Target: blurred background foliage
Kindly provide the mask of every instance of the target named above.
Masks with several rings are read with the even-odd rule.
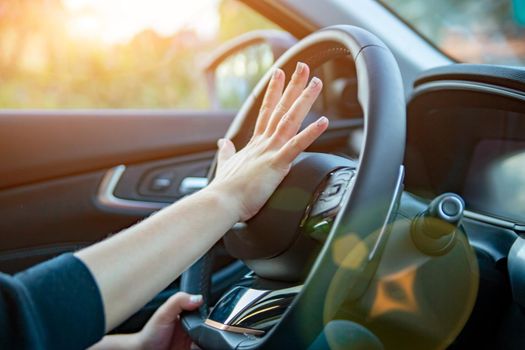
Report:
[[[162,108],[205,109],[211,107],[202,70],[212,51],[222,43],[238,35],[257,29],[276,29],[277,26],[236,0],[0,0],[0,108]],[[525,0],[379,0],[390,7],[442,50],[459,61],[519,65],[525,65]],[[95,3],[100,7],[118,4],[111,18],[116,19],[112,29],[119,29],[115,23],[140,24],[140,18],[149,15],[154,19],[180,20],[184,25],[166,34],[146,25],[125,40],[104,42],[104,28],[91,26],[94,36],[75,36],[70,24],[85,25],[81,16],[92,15],[90,5]],[[149,13],[135,12],[136,17],[117,12],[118,6],[129,7],[140,3]],[[171,13],[166,14],[166,9],[155,4],[169,4]],[[204,36],[199,27],[206,27],[208,32]],[[124,21],[118,17],[129,16]],[[83,6],[70,7],[75,3]]]
[[[163,35],[150,28],[145,28],[125,42],[110,43],[69,35],[68,18],[72,14],[61,0],[1,0],[0,8],[0,108],[161,108],[206,109],[210,104],[206,90],[203,68],[211,52],[223,42],[243,33],[257,29],[276,29],[275,25],[249,8],[235,0],[219,0],[215,7],[218,25],[213,35],[202,36],[196,27],[184,26],[169,35]],[[185,7],[185,1],[175,2]],[[192,23],[192,18],[186,18],[187,23]]]

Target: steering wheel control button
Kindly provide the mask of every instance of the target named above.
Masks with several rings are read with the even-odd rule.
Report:
[[[323,191],[323,195],[327,196],[328,197],[334,196],[338,194],[341,189],[342,185],[343,184],[334,184],[324,192]]]
[[[334,175],[337,180],[346,181],[350,181],[354,174],[354,171],[350,170],[351,171],[346,170],[342,170],[335,173]]]
[[[302,232],[317,241],[324,242],[330,232],[335,217],[339,211],[342,202],[349,190],[352,186],[355,172],[352,168],[342,168],[331,173],[322,186],[322,192],[321,190],[311,206],[312,208],[302,226]]]
[[[314,204],[310,213],[310,217],[313,217],[330,212],[339,207],[349,186],[351,180],[354,174],[354,171],[347,168],[344,168],[331,173],[328,179],[325,183],[324,188],[320,193]]]

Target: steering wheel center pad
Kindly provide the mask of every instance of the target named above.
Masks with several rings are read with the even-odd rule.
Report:
[[[305,257],[321,243],[300,232],[299,228],[307,216],[314,199],[313,195],[317,193],[319,187],[331,172],[342,167],[355,168],[357,163],[348,159],[332,155],[313,153],[303,153],[294,163],[289,174],[283,181],[262,209],[259,214],[247,222],[246,229],[232,231],[224,237],[224,245],[231,256],[244,260],[249,267],[259,276],[264,278],[294,282],[298,282],[305,267]]]

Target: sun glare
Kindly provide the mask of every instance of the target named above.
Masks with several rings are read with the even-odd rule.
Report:
[[[160,35],[169,36],[183,28],[193,28],[201,37],[212,37],[219,26],[218,0],[192,0],[188,1],[170,0],[63,0],[64,6],[69,15],[68,29],[71,36],[98,41],[108,44],[125,43],[143,30],[152,29]]]

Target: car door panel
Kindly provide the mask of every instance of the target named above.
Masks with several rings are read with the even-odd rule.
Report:
[[[216,140],[225,134],[227,128],[234,116],[234,112],[111,111],[99,110],[79,111],[41,112],[21,111],[4,112],[0,114],[0,189],[109,167],[118,164],[134,163],[154,159],[158,159],[205,150],[214,149]]]

